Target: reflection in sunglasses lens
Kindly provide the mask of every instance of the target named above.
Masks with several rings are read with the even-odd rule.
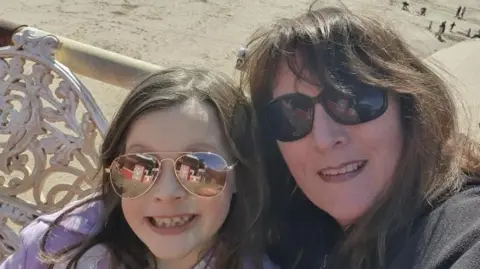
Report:
[[[227,169],[226,161],[218,155],[211,153],[190,153],[179,157],[174,164],[175,174],[180,184],[188,191],[199,196],[211,197],[218,195],[224,188],[226,183]],[[124,198],[136,198],[147,192],[152,186],[159,175],[160,171],[159,163],[155,157],[144,154],[128,154],[118,157],[112,164],[110,174],[112,185],[117,194]]]
[[[139,154],[127,154],[119,157],[113,162],[111,172],[111,178],[112,184],[116,192],[121,196],[125,198],[132,198],[140,196],[150,188],[159,172],[159,167],[157,161],[153,158],[147,155]]]
[[[176,165],[176,175],[182,185],[189,191],[200,196],[211,197],[218,195],[225,187],[227,168],[226,162],[219,155],[208,153],[194,153],[185,155],[178,159]]]
[[[370,121],[378,117],[383,114],[387,106],[386,93],[378,88],[372,87],[365,87],[354,93],[346,93],[338,91],[327,91],[320,93],[318,97],[313,97],[298,93],[289,94],[282,96],[276,98],[267,104],[265,114],[269,129],[271,133],[277,140],[286,142],[293,141],[300,139],[311,132],[315,110],[315,105],[319,102],[330,116],[337,122],[341,124],[350,125],[358,124]]]

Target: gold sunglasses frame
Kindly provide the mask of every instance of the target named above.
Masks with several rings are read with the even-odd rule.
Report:
[[[124,197],[117,191],[115,186],[113,182],[111,171],[114,164],[118,159],[124,156],[141,154],[139,155],[146,155],[154,159],[158,164],[159,169],[164,161],[169,160],[173,162],[174,166],[174,172],[177,182],[181,185],[184,190],[193,195],[198,197],[205,198],[212,198],[216,197],[222,193],[226,189],[227,181],[221,191],[217,194],[213,196],[203,196],[195,193],[187,188],[180,180],[175,169],[175,165],[179,159],[184,157],[189,154],[194,154],[198,153],[215,155],[224,161],[225,165],[226,181],[228,177],[228,172],[232,170],[238,163],[236,160],[233,164],[229,165],[226,159],[220,155],[216,153],[210,152],[197,151],[195,152],[149,152],[129,153],[123,154],[116,157],[111,163],[109,168],[105,168],[105,172],[109,174],[109,180],[113,190],[120,198],[129,200],[138,198],[146,194],[154,185],[159,177],[160,173],[157,174],[148,188],[143,192],[137,196],[133,197]],[[169,158],[159,158],[155,156],[158,154],[180,154],[176,159]]]

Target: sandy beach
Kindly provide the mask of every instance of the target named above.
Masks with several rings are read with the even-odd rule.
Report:
[[[182,0],[175,1],[152,0],[19,0],[2,3],[1,18],[29,25],[56,34],[115,52],[163,66],[185,65],[200,65],[224,72],[230,75],[234,75],[235,50],[244,43],[254,30],[280,17],[293,16],[306,10],[313,1],[309,0]],[[401,1],[381,0],[346,0],[342,3],[350,8],[373,15],[389,23],[396,28],[417,54],[424,58],[464,40],[468,39],[465,35],[469,28],[474,32],[480,30],[480,1],[472,0],[436,0],[409,1],[409,11],[403,11]],[[92,92],[109,120],[127,91],[83,77],[84,82]],[[447,21],[447,29],[444,36],[445,42],[440,42],[433,36],[441,21]],[[458,5],[465,5],[467,9],[463,20],[453,19]],[[333,3],[339,5],[340,1],[317,1],[315,5],[319,7]],[[426,16],[418,16],[421,7],[427,7]],[[457,24],[451,33],[448,29],[454,20]],[[432,20],[432,31],[426,29]]]
[[[291,17],[308,9],[312,0],[177,0],[173,1],[159,0],[23,0],[9,1],[3,0],[0,12],[0,18],[35,27],[45,31],[165,67],[180,65],[197,65],[214,69],[233,76],[237,75],[234,68],[236,51],[258,27],[265,25],[281,17]],[[434,66],[452,86],[457,97],[461,111],[463,128],[480,139],[478,124],[480,120],[480,91],[477,77],[480,71],[480,38],[475,41],[465,36],[469,28],[474,35],[480,30],[480,0],[429,0],[409,1],[409,11],[402,10],[402,1],[384,0],[346,0],[342,3],[352,9],[372,15],[385,21],[395,28],[408,43],[417,55]],[[81,76],[81,78],[93,95],[108,120],[110,120],[129,89],[122,89]],[[441,43],[434,35],[442,21],[446,21],[446,30]],[[459,4],[467,8],[463,19],[454,19]],[[321,7],[333,3],[338,5],[340,1],[317,1],[316,6]],[[63,178],[55,176],[53,180],[46,184],[50,187]],[[418,15],[422,6],[427,9],[425,16]],[[455,28],[450,32],[450,24],[455,21]],[[431,22],[433,28],[427,29]]]

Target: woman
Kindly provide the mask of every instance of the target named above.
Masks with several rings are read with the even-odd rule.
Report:
[[[422,268],[480,268],[480,187],[475,180],[480,171],[480,161],[477,144],[458,134],[455,106],[450,92],[441,79],[418,59],[394,32],[375,20],[363,17],[341,8],[324,8],[310,11],[294,19],[284,19],[254,36],[248,46],[242,50],[245,57],[236,62],[242,71],[242,85],[250,90],[261,128],[260,132],[272,198],[269,256],[282,268],[393,268],[397,269]]]

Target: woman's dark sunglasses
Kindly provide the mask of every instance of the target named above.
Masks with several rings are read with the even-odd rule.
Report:
[[[382,115],[386,110],[388,103],[386,91],[373,87],[365,87],[353,93],[346,93],[334,90],[326,90],[314,97],[308,96],[297,92],[280,96],[270,101],[266,106],[265,112],[266,120],[271,134],[277,141],[288,142],[298,140],[304,137],[311,132],[313,125],[315,106],[317,103],[321,105],[329,116],[338,123],[346,125],[352,125],[364,123],[375,119]]]
[[[224,189],[226,185],[227,174],[235,165],[228,165],[224,158],[217,154],[209,152],[193,152],[183,153],[175,159],[159,159],[155,156],[162,153],[156,152],[150,152],[148,153],[134,153],[121,155],[114,160],[108,170],[110,174],[110,179],[113,189],[120,197],[128,199],[134,199],[144,194],[150,190],[159,176],[162,170],[162,162],[166,160],[170,160],[174,162],[174,172],[179,183],[185,190],[197,196],[206,197],[213,197],[219,195]]]

